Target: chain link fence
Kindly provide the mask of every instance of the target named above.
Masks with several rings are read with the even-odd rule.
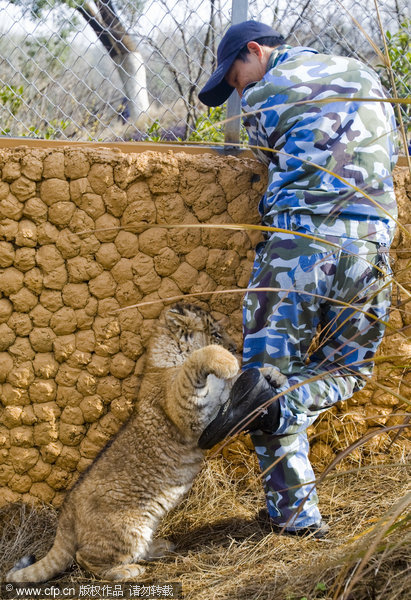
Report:
[[[397,96],[409,97],[411,82],[410,23],[407,0],[370,0],[196,0],[27,0],[0,0],[0,136],[74,140],[111,141],[146,140],[195,140],[222,141],[223,134],[217,122],[225,117],[225,107],[209,110],[198,101],[197,93],[215,67],[218,43],[236,11],[272,25],[282,33],[289,44],[312,46],[323,52],[355,56],[378,70],[389,94],[395,95],[391,80],[367,37],[383,50],[385,36],[395,75]],[[409,124],[409,106],[403,105],[403,119]]]

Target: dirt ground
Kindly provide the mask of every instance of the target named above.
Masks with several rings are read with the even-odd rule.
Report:
[[[404,503],[409,477],[406,459],[398,452],[376,456],[374,463],[359,467],[345,461],[319,485],[322,514],[332,529],[326,540],[303,539],[275,534],[258,514],[265,505],[256,464],[248,458],[240,479],[232,470],[232,465],[221,455],[209,457],[191,492],[180,506],[167,516],[158,533],[172,540],[177,545],[174,552],[157,562],[147,563],[147,571],[142,580],[146,583],[182,582],[184,600],[311,600],[315,598],[349,600],[393,600],[409,598],[411,583],[409,556],[410,535],[405,526],[406,520],[402,508],[398,509],[394,525],[382,536],[394,507]],[[16,503],[0,510],[0,577],[22,554],[35,553],[39,559],[52,543],[56,522],[56,510],[48,506],[35,509]],[[73,583],[90,576],[75,566],[56,580]],[[352,591],[346,591],[361,567],[361,560],[367,550],[372,550]]]

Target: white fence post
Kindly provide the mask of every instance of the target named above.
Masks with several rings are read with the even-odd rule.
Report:
[[[229,98],[227,102],[227,120],[237,115],[238,115],[238,118],[234,118],[226,123],[225,128],[225,144],[239,144],[241,120],[240,118],[241,110],[240,98],[235,90]],[[232,0],[232,25],[247,20],[248,8],[248,0]]]

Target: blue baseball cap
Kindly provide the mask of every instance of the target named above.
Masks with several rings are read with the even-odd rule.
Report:
[[[223,37],[218,47],[217,54],[217,62],[218,66],[206,84],[201,90],[198,95],[201,102],[208,106],[218,106],[225,102],[234,89],[225,79],[227,73],[240,52],[249,42],[265,37],[273,37],[277,38],[280,45],[284,39],[280,33],[269,26],[260,22],[250,20],[231,26],[227,31]]]

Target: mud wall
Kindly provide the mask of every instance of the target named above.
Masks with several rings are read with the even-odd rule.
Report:
[[[167,224],[259,223],[256,206],[265,187],[265,169],[256,161],[243,158],[151,152],[128,154],[106,149],[31,149],[20,147],[0,151],[0,505],[12,501],[38,499],[58,505],[67,489],[131,413],[144,361],[144,349],[163,304],[158,302],[115,313],[116,309],[140,302],[163,300],[182,294],[246,287],[259,233],[211,228],[165,228]],[[336,412],[351,415],[357,432],[392,421],[400,401],[394,395],[369,387]],[[232,293],[197,298],[220,318],[237,342],[241,343],[241,293]],[[331,456],[347,437],[346,425],[330,437],[330,427],[320,422],[313,450],[314,461]],[[411,381],[410,374],[398,373],[388,361],[378,366],[378,376],[401,393]],[[396,170],[396,179],[402,221],[411,230],[411,213],[404,168]],[[391,331],[384,341],[383,354],[411,354],[411,346],[402,333]],[[405,236],[399,232],[394,246],[403,248],[397,263],[401,284],[410,287],[409,253],[404,252]],[[410,316],[394,309],[392,321],[398,330],[410,324]],[[237,454],[239,445],[247,452],[248,440],[243,440],[236,448],[224,450],[228,458]],[[157,224],[153,229],[129,227],[138,222]]]

